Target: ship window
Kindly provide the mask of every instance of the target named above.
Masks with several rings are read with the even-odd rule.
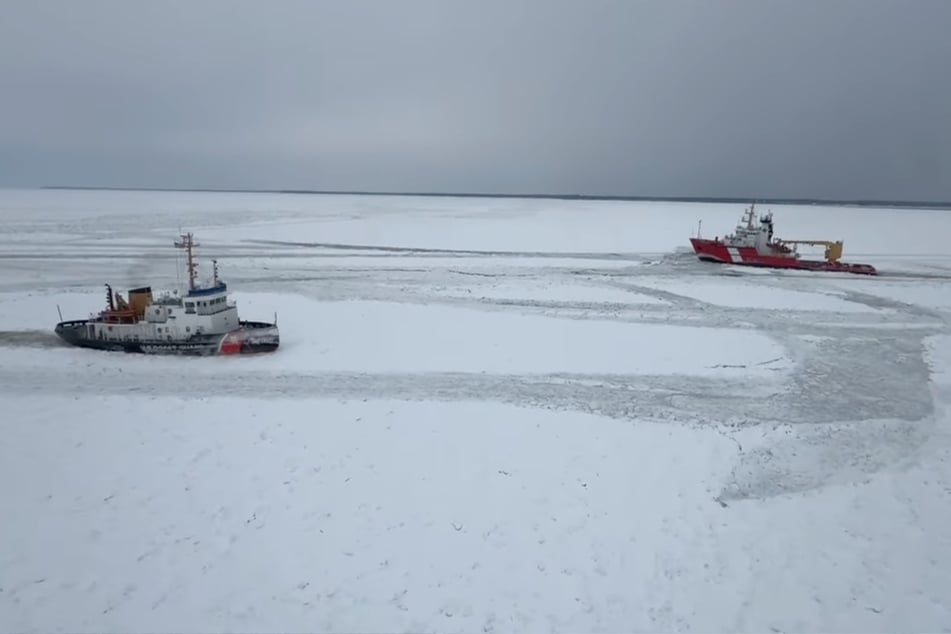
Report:
[[[190,326],[186,326],[185,330],[186,332],[190,332]]]

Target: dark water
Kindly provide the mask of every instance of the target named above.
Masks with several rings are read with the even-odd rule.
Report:
[[[32,330],[10,331],[0,331],[0,347],[22,347],[45,348],[67,347],[69,345],[64,342],[51,330]]]

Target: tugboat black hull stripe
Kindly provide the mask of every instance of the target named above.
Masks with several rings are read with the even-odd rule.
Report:
[[[66,343],[79,347],[110,351],[122,351],[131,353],[204,356],[260,353],[273,351],[278,349],[280,341],[276,325],[264,322],[241,321],[237,329],[222,335],[195,335],[186,340],[179,341],[150,340],[126,338],[102,339],[88,337],[87,320],[72,320],[58,323],[54,331]]]

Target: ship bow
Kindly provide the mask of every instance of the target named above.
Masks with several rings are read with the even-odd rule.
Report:
[[[247,354],[271,352],[277,349],[280,344],[280,337],[279,330],[276,324],[264,322],[242,321],[239,328],[225,335],[219,345],[219,353],[227,355],[234,354]]]

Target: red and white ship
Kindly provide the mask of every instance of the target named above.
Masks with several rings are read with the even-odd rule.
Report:
[[[755,225],[754,204],[746,209],[733,234],[727,235],[722,238],[704,239],[699,236],[689,239],[694,250],[700,260],[747,266],[851,273],[877,276],[877,271],[872,265],[840,262],[843,246],[843,241],[809,240],[780,240],[773,237],[774,227],[771,211],[761,216]],[[797,251],[798,244],[825,246],[824,260],[803,260]]]

